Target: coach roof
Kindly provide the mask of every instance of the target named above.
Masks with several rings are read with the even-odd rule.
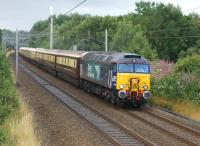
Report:
[[[23,50],[27,50],[37,52],[49,54],[61,56],[65,56],[78,58],[82,57],[86,54],[88,53],[85,51],[80,51],[64,50],[52,49],[36,48],[29,48],[23,47],[19,49]]]

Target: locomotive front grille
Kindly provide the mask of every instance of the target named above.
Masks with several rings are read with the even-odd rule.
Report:
[[[135,78],[131,78],[130,81],[130,87],[133,88],[138,88],[139,86],[139,79]]]

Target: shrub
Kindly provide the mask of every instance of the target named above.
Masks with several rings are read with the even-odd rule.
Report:
[[[187,100],[200,104],[200,55],[195,55],[191,56],[187,56],[187,58],[179,59],[175,66],[173,73],[161,79],[155,78],[152,79],[152,91],[153,95],[156,95],[169,98],[178,99],[183,99]]]
[[[198,75],[200,74],[200,55],[195,55],[191,56],[187,56],[186,58],[180,59],[178,61],[175,67],[175,70],[178,74],[178,72],[190,73],[194,73]]]
[[[169,75],[173,71],[174,65],[174,63],[172,62],[165,61],[163,60],[159,60],[161,61],[157,61],[151,62],[151,76],[155,78],[159,78],[159,79]]]

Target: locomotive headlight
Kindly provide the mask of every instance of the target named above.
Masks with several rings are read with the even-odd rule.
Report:
[[[121,88],[119,89],[123,89],[124,87],[125,86],[121,84],[119,87]]]
[[[145,89],[143,90],[145,90],[149,89],[148,88],[147,84],[146,86],[145,84],[143,88]]]

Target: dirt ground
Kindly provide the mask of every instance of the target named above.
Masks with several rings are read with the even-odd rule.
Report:
[[[96,145],[94,146],[99,146],[112,145],[108,141],[90,125],[84,120],[67,108],[51,94],[44,89],[37,83],[33,80],[24,72],[19,68],[19,85],[18,90],[23,100],[34,114],[35,130],[39,138],[43,143],[40,145],[49,146],[91,146]],[[10,62],[12,67],[14,71],[14,59],[12,55],[10,58]]]

